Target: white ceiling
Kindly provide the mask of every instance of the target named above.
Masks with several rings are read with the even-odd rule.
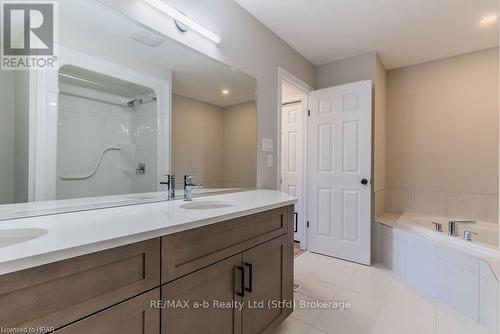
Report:
[[[498,0],[271,0],[234,0],[315,65],[319,65],[369,52],[377,51],[387,69],[391,69],[432,60],[498,46],[498,25],[494,24],[486,27],[479,24],[482,17],[498,13]]]
[[[134,22],[92,1],[86,0],[69,0],[60,2],[60,39],[61,45],[95,57],[168,80],[168,72],[172,71],[174,93],[219,106],[224,107],[255,100],[256,82],[254,78],[240,71],[236,70],[209,57],[167,38],[164,43],[156,47],[150,47],[142,44],[130,38],[131,34],[141,28]],[[222,95],[222,88],[230,91],[229,95]]]

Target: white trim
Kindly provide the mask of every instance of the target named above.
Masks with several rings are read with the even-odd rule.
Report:
[[[278,84],[277,127],[277,165],[277,190],[281,190],[281,148],[282,142],[281,138],[282,118],[282,109],[283,99],[282,84],[285,82],[303,92],[306,98],[303,102],[305,112],[308,106],[308,93],[312,91],[312,87],[297,77],[281,67],[278,67]],[[303,125],[303,141],[302,145],[303,149],[302,169],[303,167],[302,187],[303,191],[306,190],[307,180],[306,181],[307,171],[307,166],[306,162],[307,152],[307,113],[303,113],[304,120]],[[307,206],[307,196],[303,196],[302,206],[301,211],[303,214],[298,224],[304,233],[301,234],[300,247],[302,249],[307,249],[307,232],[306,228]]]
[[[51,154],[56,151],[57,139],[57,131],[51,132],[54,127],[49,125],[54,122],[56,131],[57,129],[57,93],[49,92],[49,84],[48,80],[51,76],[50,72],[40,70],[34,76],[36,92],[33,96],[35,107],[34,115],[36,114],[35,122],[36,134],[35,133],[34,164],[34,178],[33,182],[34,196],[33,201],[49,200],[55,198],[55,181],[54,184],[47,181],[54,179],[56,171],[55,158]],[[49,147],[55,147],[51,150],[45,150]]]
[[[282,106],[287,104],[298,103],[302,103],[303,97],[302,95],[298,95],[296,96],[291,97],[282,100]]]
[[[36,86],[36,110],[36,136],[34,182],[34,201],[56,200],[56,191],[55,187],[57,155],[57,125],[59,84],[58,83],[58,71],[45,71],[37,71]],[[59,69],[68,64],[137,84],[150,88],[155,92],[157,99],[159,134],[158,132],[158,161],[157,190],[160,190],[159,181],[163,175],[168,174],[171,168],[171,152],[170,141],[166,140],[171,137],[171,80],[163,80],[146,75],[103,60],[68,49],[60,48]],[[160,121],[165,122],[160,126]]]
[[[36,148],[37,120],[37,79],[38,75],[37,71],[30,71],[29,75],[28,94],[29,117],[28,118],[28,190],[28,196],[27,201],[32,203],[35,199],[35,185],[36,157]]]

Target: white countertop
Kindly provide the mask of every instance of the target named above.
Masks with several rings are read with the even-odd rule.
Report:
[[[288,205],[294,204],[296,199],[286,194],[276,191],[264,190],[249,191],[195,198],[193,202],[208,201],[231,201],[234,207],[203,210],[190,210],[179,207],[187,202],[180,200],[159,202],[53,215],[0,221],[0,237],[3,229],[28,229],[37,228],[46,229],[48,233],[38,238],[11,246],[0,248],[0,275],[82,255],[174,233]]]
[[[105,196],[57,200],[9,204],[0,205],[0,220],[6,220],[64,213],[116,207],[166,201],[169,199],[166,191],[153,192],[133,194],[124,194]],[[193,197],[205,196],[205,195],[229,193],[250,190],[254,189],[230,188],[197,188],[192,191]],[[181,190],[176,190],[176,199],[182,199],[185,191]]]

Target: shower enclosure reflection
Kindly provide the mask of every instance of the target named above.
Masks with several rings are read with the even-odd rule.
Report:
[[[111,10],[104,10],[101,4],[92,0],[60,1],[59,71],[0,71],[0,216],[0,220],[153,202],[167,200],[166,176],[176,174],[178,198],[183,196],[183,175],[194,175],[193,182],[205,186],[192,192],[196,196],[253,188],[256,184],[256,160],[257,150],[256,127],[256,79],[233,67],[215,60]]]
[[[149,88],[69,65],[62,67],[59,73],[59,89],[56,199],[63,199],[156,191],[158,182],[157,175],[157,162],[158,158],[157,141],[158,112],[155,93]]]

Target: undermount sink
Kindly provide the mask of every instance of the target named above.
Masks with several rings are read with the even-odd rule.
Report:
[[[233,207],[236,206],[232,203],[227,201],[195,201],[197,202],[192,202],[181,205],[180,208],[185,209],[198,210],[202,210],[217,209]]]
[[[23,229],[6,229],[4,230],[0,229],[0,248],[14,245],[32,240],[40,237],[48,233],[48,231],[44,229],[34,228],[27,228]]]

